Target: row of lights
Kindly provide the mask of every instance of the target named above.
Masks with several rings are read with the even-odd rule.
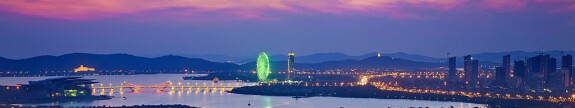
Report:
[[[406,92],[413,93],[423,93],[421,94],[430,93],[434,94],[453,95],[459,95],[469,97],[471,98],[476,97],[496,98],[507,99],[519,99],[534,100],[538,101],[559,102],[575,102],[575,94],[570,97],[564,97],[560,96],[556,97],[552,96],[539,96],[535,97],[531,95],[523,95],[517,94],[513,95],[509,94],[496,94],[492,95],[491,93],[469,92],[459,91],[445,91],[441,90],[419,89],[408,89],[397,86],[397,82],[392,86],[389,84],[378,82],[373,82],[371,84],[381,89],[381,90],[396,91]],[[366,76],[362,76],[361,75],[359,84],[363,84],[367,83],[368,79],[374,77],[378,77],[390,75],[394,75],[396,76],[400,74],[402,74],[403,75],[407,73],[389,73],[391,74],[374,75]],[[444,85],[446,85],[446,82],[444,82]]]

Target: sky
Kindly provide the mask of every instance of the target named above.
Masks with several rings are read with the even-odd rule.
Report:
[[[457,55],[486,52],[496,52],[521,50],[528,51],[575,50],[575,0],[0,0],[0,56],[13,59],[20,59],[43,55],[60,55],[70,53],[93,53],[100,54],[125,53],[139,56],[154,57],[170,54],[177,55],[197,55],[214,54],[232,56],[251,56],[263,51],[273,54],[287,54],[291,49],[298,55],[306,55],[315,53],[338,52],[353,55],[358,55],[373,52],[389,53],[394,52],[403,52],[442,58],[448,52]]]

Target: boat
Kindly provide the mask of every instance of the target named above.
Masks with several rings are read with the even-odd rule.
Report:
[[[216,76],[213,80],[214,83],[218,83],[219,82],[219,78],[217,77]]]
[[[184,75],[183,80],[193,80],[194,76],[185,76]]]
[[[296,99],[303,98],[309,98],[306,96],[293,96],[295,97],[291,97]]]

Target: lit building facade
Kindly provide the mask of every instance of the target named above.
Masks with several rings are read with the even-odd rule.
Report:
[[[555,78],[552,76],[558,76],[556,71],[556,59],[552,58],[551,58],[549,54],[546,55],[540,55],[533,57],[528,58],[527,61],[527,75],[532,78],[534,78],[534,80],[529,80],[529,82],[528,82],[530,86],[538,89],[542,89],[546,87],[545,86],[549,85],[553,82],[558,82],[556,81],[562,78]]]
[[[503,65],[502,67],[506,70],[504,70],[506,75],[510,76],[508,77],[513,77],[513,73],[511,71],[511,60],[510,62],[511,58],[510,60],[511,56],[510,55],[507,55],[503,56]]]
[[[468,82],[472,79],[471,74],[472,68],[471,63],[472,65],[471,60],[472,62],[471,57],[472,59],[471,55],[466,55],[468,56],[464,56],[464,69],[465,81]]]
[[[470,77],[471,79],[469,80],[477,82],[478,80],[479,69],[479,65],[478,60],[472,60],[471,67],[472,68],[471,71]]]
[[[294,68],[294,62],[295,64],[294,59],[295,54],[292,52],[291,51],[288,55],[288,69],[287,76],[286,80],[291,80],[291,73],[293,73],[295,69]]]
[[[564,77],[563,80],[564,78],[564,83],[565,87],[570,87],[572,85],[573,71],[573,62],[572,55],[566,55],[562,57],[562,65],[561,69],[563,73]]]
[[[75,69],[74,68],[74,72],[90,71],[95,71],[95,69],[94,68],[84,67],[82,64],[81,66]]]

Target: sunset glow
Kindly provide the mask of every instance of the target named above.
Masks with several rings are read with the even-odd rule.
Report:
[[[4,11],[29,16],[69,20],[91,20],[124,17],[144,17],[156,15],[164,15],[166,16],[155,20],[169,19],[190,20],[197,20],[188,18],[201,18],[199,16],[208,16],[213,15],[213,12],[223,13],[223,16],[232,16],[238,19],[256,19],[260,20],[273,19],[281,19],[271,13],[278,12],[294,15],[321,14],[348,15],[360,15],[386,17],[397,19],[424,19],[430,17],[424,13],[420,12],[429,10],[437,12],[473,12],[477,10],[486,10],[492,12],[511,12],[534,11],[525,9],[528,7],[536,7],[541,9],[542,14],[571,12],[575,11],[575,1],[565,0],[537,0],[533,1],[529,0],[313,0],[315,1],[301,0],[80,0],[5,0],[0,2],[0,11]]]

